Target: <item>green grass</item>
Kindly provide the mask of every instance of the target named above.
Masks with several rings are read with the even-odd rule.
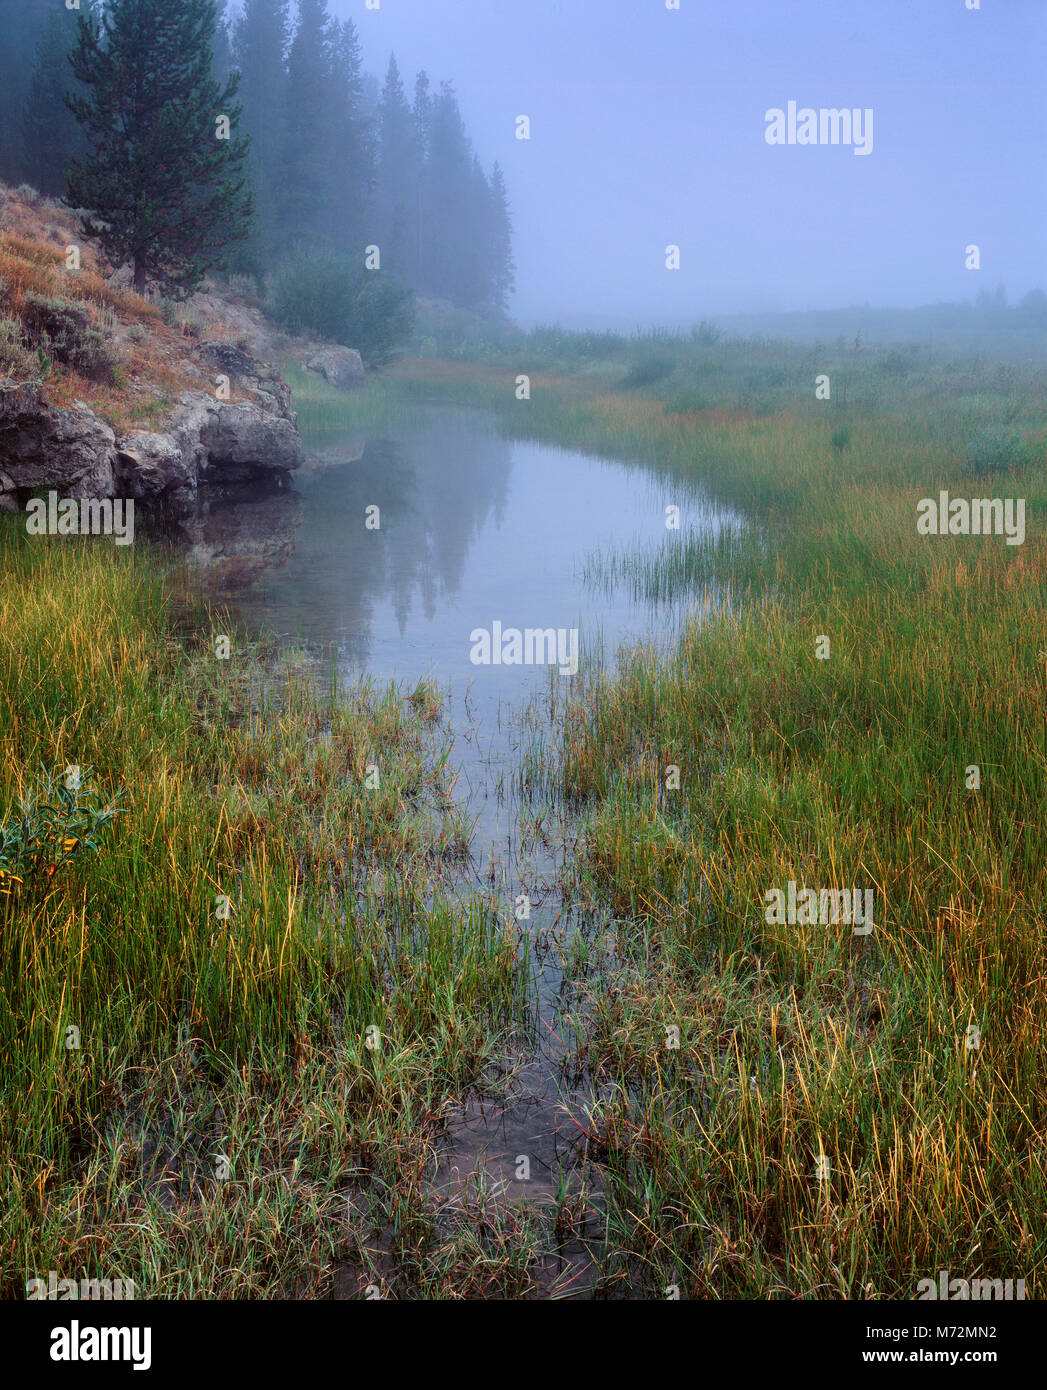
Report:
[[[1031,1298],[1044,1289],[1047,1077],[1044,1064],[1047,739],[1046,385],[1041,368],[901,353],[697,341],[680,346],[533,335],[527,355],[502,345],[483,362],[410,360],[351,396],[296,375],[298,408],[309,439],[382,430],[415,400],[494,409],[506,433],[630,459],[659,479],[684,521],[660,546],[589,557],[594,593],[623,583],[653,606],[684,599],[694,608],[676,647],[639,649],[614,672],[587,675],[522,749],[517,783],[581,815],[574,893],[613,924],[563,941],[570,1068],[600,1087],[585,1124],[606,1240],[592,1250],[606,1294],[658,1298],[674,1283],[685,1297],[912,1298],[924,1277],[1024,1278]],[[340,1270],[395,1297],[527,1297],[573,1215],[562,1178],[555,1227],[481,1194],[452,1221],[437,1211],[425,1179],[442,1117],[457,1096],[528,1031],[526,965],[506,924],[483,899],[447,900],[434,871],[462,856],[469,829],[449,797],[436,693],[336,687],[331,672],[234,638],[231,661],[215,659],[212,639],[230,623],[199,608],[146,552],[27,540],[10,522],[0,530],[0,819],[9,819],[41,769],[93,766],[99,792],[122,807],[91,853],[72,852],[46,880],[34,872],[0,902],[4,1292],[37,1275],[130,1277],[156,1297],[326,1295]],[[1025,497],[1028,539],[917,536],[916,502],[943,487],[956,496]],[[766,893],[788,885],[874,890],[875,931],[766,921]],[[714,541],[688,519],[695,485],[746,519]],[[832,377],[832,401],[815,400],[814,376]],[[531,401],[515,399],[518,373],[531,375]],[[216,895],[232,899],[232,918],[215,919]],[[364,787],[375,760],[382,787]]]
[[[761,390],[788,393],[788,406],[732,400],[744,348],[730,346],[701,382],[714,407],[683,411],[661,367],[639,391],[607,373],[534,370],[530,402],[514,399],[515,369],[408,362],[399,370],[404,394],[494,407],[506,432],[637,460],[664,481],[666,503],[682,503],[686,528],[650,550],[591,558],[594,586],[625,583],[654,604],[691,593],[698,602],[676,650],[639,650],[617,673],[588,680],[566,712],[559,761],[561,794],[585,816],[579,878],[615,915],[615,975],[593,963],[601,944],[575,951],[577,1061],[613,1091],[592,1113],[590,1139],[602,1162],[611,1242],[603,1272],[638,1296],[679,1284],[685,1297],[910,1297],[936,1272],[1026,1279],[1030,1298],[1044,1287],[1047,1076],[1044,1061],[1047,768],[1047,577],[1044,382],[1040,369],[937,362],[826,362],[839,404],[814,401],[814,359],[787,352]],[[1028,536],[1021,548],[996,537],[917,536],[916,501],[942,488],[957,496],[1025,497]],[[865,886],[875,891],[875,933],[856,937],[848,927],[768,924],[765,894],[792,881],[822,890]],[[714,541],[686,526],[686,484],[742,510],[750,524]],[[1003,424],[1021,440],[985,465],[977,441]],[[969,766],[980,767],[981,790],[966,789]],[[830,637],[829,659],[816,658],[818,637]]]
[[[351,392],[345,392],[333,386],[323,378],[288,359],[281,364],[281,373],[292,388],[294,405],[301,433],[313,447],[320,446],[332,433],[343,434],[347,427],[359,432],[360,438],[389,428],[399,414],[399,407],[391,400],[380,376],[369,373],[363,386]]]
[[[155,558],[77,542],[35,540],[6,518],[0,534],[4,586],[0,603],[0,820],[11,821],[43,768],[92,767],[99,792],[118,801],[121,813],[96,833],[97,853],[71,852],[52,875],[27,874],[0,903],[0,1053],[3,1063],[1,1288],[16,1297],[34,1276],[131,1278],[140,1297],[316,1295],[330,1288],[334,1266],[355,1260],[383,1231],[394,1268],[378,1282],[395,1297],[451,1286],[462,1297],[476,1272],[451,1252],[420,1177],[449,1099],[470,1083],[526,1015],[526,979],[513,931],[480,900],[447,900],[430,871],[463,853],[469,833],[448,793],[437,701],[363,685],[339,692],[329,671],[254,647],[221,616],[196,607]],[[215,657],[214,637],[231,635],[230,659]],[[378,764],[380,787],[366,787],[369,765]]]

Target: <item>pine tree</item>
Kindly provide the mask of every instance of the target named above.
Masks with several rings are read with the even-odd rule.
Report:
[[[452,85],[444,82],[432,109],[429,138],[427,219],[428,223],[429,259],[424,269],[427,290],[435,296],[464,306],[474,297],[474,268],[469,250],[472,240],[469,219],[474,200],[475,186],[472,175],[472,154]]]
[[[381,85],[372,72],[364,72],[362,79],[362,113],[365,120],[370,123],[373,130],[377,129],[381,91]]]
[[[110,0],[100,21],[93,13],[80,19],[72,64],[74,76],[89,89],[87,96],[69,95],[65,100],[87,135],[89,154],[67,165],[68,204],[85,209],[83,233],[98,238],[111,262],[132,265],[134,286],[141,294],[150,281],[174,299],[192,292],[209,269],[225,266],[230,248],[250,232],[251,199],[243,169],[249,142],[235,134],[242,111],[236,99],[238,76],[221,89],[212,76],[212,42],[216,19],[215,0]],[[228,139],[221,125],[223,116],[229,123]]]
[[[325,226],[326,240],[333,250],[361,251],[366,241],[375,177],[374,133],[364,111],[364,86],[361,48],[355,24],[349,20],[333,27],[331,45],[330,142],[326,150],[328,158],[328,188]]]
[[[391,55],[379,108],[378,147],[378,175],[376,207],[378,235],[383,251],[384,263],[400,278],[412,283],[417,277],[417,258],[418,182],[421,171],[415,128],[395,57]]]
[[[461,262],[457,292],[463,305],[472,309],[487,309],[492,303],[492,269],[493,207],[490,185],[478,157],[474,154],[472,160],[469,198],[459,234],[458,258]]]
[[[284,137],[284,117],[286,98],[286,59],[289,40],[288,0],[246,0],[235,27],[233,57],[241,76],[240,95],[243,107],[244,128],[251,140],[249,161],[256,202],[256,213],[252,242],[253,259],[257,263],[271,262],[277,243],[277,216],[281,198],[280,191]]]
[[[24,177],[40,191],[50,196],[61,196],[65,191],[64,164],[71,155],[84,153],[84,145],[77,122],[64,102],[64,95],[75,87],[69,58],[77,35],[76,14],[63,8],[52,11],[37,43],[29,88],[22,117]],[[85,14],[90,7],[89,0],[85,0]]]
[[[489,233],[490,263],[490,299],[494,307],[501,312],[505,312],[509,297],[515,286],[515,263],[513,258],[512,227],[508,196],[503,173],[500,164],[496,162],[493,167],[490,182],[490,229]]]
[[[285,93],[283,147],[278,220],[281,252],[322,249],[326,241],[325,206],[329,194],[330,152],[333,136],[333,112],[331,106],[334,31],[325,0],[299,0],[297,25],[289,50]]]
[[[415,140],[420,159],[423,163],[428,162],[433,103],[430,80],[426,72],[422,70],[416,76],[412,114],[415,132]]]
[[[423,69],[416,76],[413,98],[412,119],[417,165],[413,226],[415,237],[411,260],[413,275],[412,283],[421,291],[430,292],[434,252],[429,214],[431,185],[429,160],[433,103],[428,75]]]

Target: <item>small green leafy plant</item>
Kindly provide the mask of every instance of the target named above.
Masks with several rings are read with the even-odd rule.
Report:
[[[109,824],[122,810],[113,802],[104,805],[100,793],[91,787],[92,767],[69,766],[62,774],[42,772],[36,784],[20,797],[18,815],[0,823],[0,898],[9,898],[33,883],[49,880],[76,854],[83,851],[100,852],[102,838]]]

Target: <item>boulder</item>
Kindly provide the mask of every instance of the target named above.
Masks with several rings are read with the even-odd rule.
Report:
[[[163,498],[176,504],[193,501],[200,486],[240,483],[291,471],[299,466],[303,450],[295,422],[251,402],[223,402],[201,392],[183,392],[164,433],[131,432],[120,443],[121,476],[129,495],[146,499]]]
[[[120,482],[126,495],[137,499],[154,501],[166,495],[171,501],[190,500],[195,496],[198,472],[196,460],[169,434],[132,431],[121,439],[117,456]]]
[[[365,381],[365,371],[359,352],[344,346],[335,346],[317,351],[304,362],[305,368],[323,377],[335,387],[345,390],[351,390],[363,385]]]
[[[14,382],[0,379],[0,457],[6,481],[2,491],[54,487],[68,496],[92,498],[110,497],[114,495],[115,433],[82,402],[76,402],[71,410],[50,407],[43,400],[39,384]]]
[[[255,376],[260,365],[247,351],[238,344],[222,340],[208,340],[201,345],[200,352],[205,359],[228,374],[247,381]]]
[[[241,481],[255,471],[288,471],[299,467],[302,455],[301,443],[296,426],[286,419],[251,403],[211,403],[209,418],[198,436],[205,452],[201,469],[201,481]]]

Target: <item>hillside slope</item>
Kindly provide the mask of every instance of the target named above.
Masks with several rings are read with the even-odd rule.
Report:
[[[16,510],[33,490],[52,484],[75,496],[124,495],[186,505],[204,482],[241,481],[255,473],[284,473],[299,465],[301,450],[289,389],[277,373],[252,355],[267,342],[259,311],[210,289],[184,307],[149,301],[135,294],[94,245],[79,235],[75,213],[26,189],[0,189],[0,509]]]

